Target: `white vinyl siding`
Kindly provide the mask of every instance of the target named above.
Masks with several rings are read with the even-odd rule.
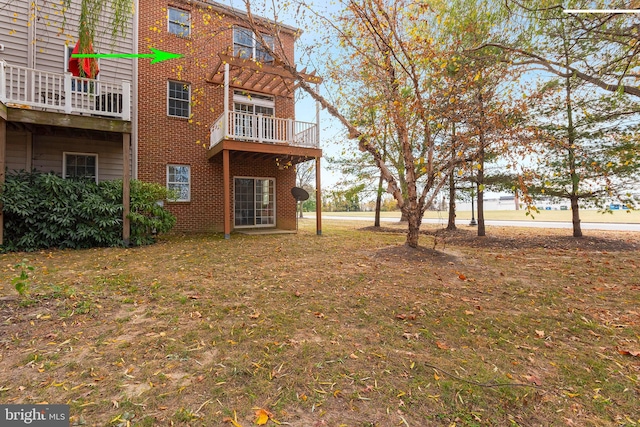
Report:
[[[9,173],[20,171],[27,171],[27,158],[29,150],[27,146],[28,140],[28,134],[25,132],[8,132],[7,133],[6,158],[6,168]]]
[[[78,38],[78,23],[80,12],[80,1],[76,0],[72,1],[70,7],[64,12],[65,22],[64,32],[61,32],[62,14],[60,1],[37,1],[37,18],[31,23],[29,19],[29,0],[2,2],[0,14],[0,41],[5,47],[4,52],[0,52],[0,58],[13,65],[28,67],[32,66],[43,71],[59,73],[65,69],[65,46],[73,47]],[[133,16],[131,16],[129,24],[125,26],[125,34],[118,34],[116,41],[112,39],[110,27],[113,11],[106,7],[99,21],[93,46],[95,52],[124,53],[134,53],[132,28]],[[133,58],[103,58],[100,62],[100,79],[104,81],[133,81]],[[31,54],[34,58],[34,64],[28,64],[28,58]],[[34,42],[29,42],[29,31],[35,37]]]
[[[123,163],[122,146],[122,141],[90,140],[57,136],[33,135],[33,144],[32,165],[33,169],[44,173],[53,172],[62,176],[63,174],[63,152],[87,152],[87,148],[91,147],[92,154],[97,154],[99,157],[99,166],[98,181],[105,181],[122,178]]]
[[[27,63],[28,37],[28,28],[27,23],[29,6],[28,1],[2,1],[0,13],[0,41],[4,46],[4,51],[0,52],[0,59],[4,60],[8,63],[26,67]]]

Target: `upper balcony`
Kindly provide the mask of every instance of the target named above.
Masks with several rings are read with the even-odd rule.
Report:
[[[210,150],[225,139],[230,140],[245,141],[270,144],[284,144],[292,146],[310,148],[319,148],[317,124],[261,115],[230,111],[221,115],[210,127]]]
[[[70,73],[55,73],[8,64],[0,60],[0,101],[10,107],[32,110],[47,111],[69,114],[84,115],[131,121],[131,83],[126,81],[116,82],[111,82],[74,76]]]
[[[283,67],[272,64],[263,64],[247,59],[225,54],[219,54],[219,62],[210,75],[208,81],[224,88],[223,112],[210,127],[209,156],[210,158],[225,150],[270,154],[280,159],[288,156],[292,162],[320,156],[318,123],[297,121],[291,118],[276,117],[275,111],[268,101],[262,104],[250,100],[251,95],[244,97],[243,92],[264,94],[263,100],[267,97],[284,97],[293,98],[294,92],[298,86],[292,73]],[[323,80],[314,73],[307,74],[305,69],[298,74],[308,83],[318,84]],[[245,111],[243,104],[261,105],[260,112],[271,111],[271,113],[257,114],[258,109],[251,106]],[[319,111],[317,106],[316,111],[316,121],[319,121]],[[234,98],[231,103],[231,94]]]

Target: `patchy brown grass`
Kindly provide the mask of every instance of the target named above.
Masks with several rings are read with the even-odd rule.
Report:
[[[74,423],[94,426],[161,425],[190,426],[255,425],[257,407],[271,412],[267,425],[316,426],[560,425],[595,426],[639,424],[640,360],[640,281],[638,273],[640,234],[587,231],[588,238],[577,240],[564,236],[565,230],[489,228],[490,237],[478,239],[468,229],[451,233],[426,228],[419,250],[406,249],[395,225],[371,232],[366,223],[325,221],[324,236],[316,237],[312,221],[302,220],[299,235],[235,236],[228,242],[217,236],[173,236],[146,248],[55,251],[0,255],[0,401],[7,403],[69,403]],[[13,266],[23,259],[34,268],[29,297],[18,298],[9,282],[20,273]]]

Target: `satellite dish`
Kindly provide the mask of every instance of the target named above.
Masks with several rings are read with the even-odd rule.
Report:
[[[291,192],[292,196],[296,199],[297,202],[304,201],[306,201],[309,197],[309,193],[305,190],[302,188],[296,187],[292,187]]]

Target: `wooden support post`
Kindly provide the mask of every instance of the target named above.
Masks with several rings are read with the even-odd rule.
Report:
[[[316,166],[316,223],[317,235],[322,235],[322,208],[321,185],[321,172],[320,157],[316,157],[315,161],[316,163],[315,168]]]
[[[4,185],[5,179],[6,157],[6,122],[4,118],[0,116],[0,191]],[[0,202],[0,245],[4,244],[3,243],[3,234],[4,224],[3,207]]]
[[[130,221],[129,217],[130,211],[130,187],[131,171],[130,150],[131,134],[127,133],[123,133],[123,235],[123,241],[125,246],[129,246],[130,242]]]
[[[229,150],[223,150],[222,154],[223,156],[223,201],[224,223],[224,239],[230,239],[231,225],[231,206],[230,177],[229,154]]]

